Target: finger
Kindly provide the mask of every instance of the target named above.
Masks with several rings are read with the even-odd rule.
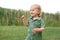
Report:
[[[24,14],[21,18],[21,19],[25,17]]]

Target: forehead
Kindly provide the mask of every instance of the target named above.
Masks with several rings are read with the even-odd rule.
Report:
[[[40,9],[40,6],[38,5],[32,5],[30,9],[32,10],[33,9]]]

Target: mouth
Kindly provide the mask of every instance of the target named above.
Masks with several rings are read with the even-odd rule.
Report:
[[[31,16],[34,16],[34,13],[30,13]]]
[[[33,14],[35,13],[30,13]]]

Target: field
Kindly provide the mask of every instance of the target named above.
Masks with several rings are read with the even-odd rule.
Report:
[[[27,32],[27,28],[23,26],[0,26],[0,40],[24,40],[26,36]],[[60,40],[60,27],[45,27],[45,31],[43,33],[43,40]]]

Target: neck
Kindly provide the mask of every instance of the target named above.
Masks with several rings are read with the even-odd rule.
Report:
[[[33,19],[34,20],[38,18],[38,16],[34,16]]]
[[[34,18],[38,18],[38,15],[34,16],[32,17]]]

